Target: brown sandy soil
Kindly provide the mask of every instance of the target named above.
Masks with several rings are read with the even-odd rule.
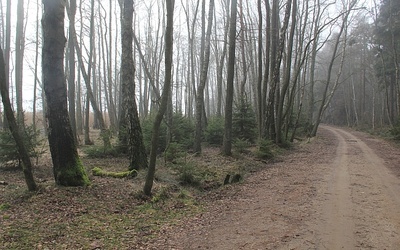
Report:
[[[274,164],[272,168],[268,168],[249,177],[243,185],[232,186],[208,195],[207,211],[195,217],[186,219],[173,228],[166,227],[155,240],[142,246],[143,249],[159,249],[161,245],[165,249],[400,249],[400,182],[398,177],[400,173],[400,149],[392,144],[365,134],[328,126],[322,126],[318,138],[286,157],[284,161]]]

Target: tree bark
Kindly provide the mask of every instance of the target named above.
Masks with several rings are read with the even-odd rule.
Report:
[[[124,140],[121,134],[127,132],[126,137],[129,148],[130,165],[129,170],[144,168],[147,168],[147,156],[143,140],[143,136],[138,113],[135,95],[135,68],[133,58],[133,50],[132,46],[133,38],[133,31],[132,27],[133,19],[133,0],[124,0],[122,12],[122,22],[121,29],[122,35],[121,39],[122,43],[121,79],[122,91],[122,99],[120,123],[119,132],[120,130],[120,144]]]
[[[68,52],[69,58],[69,66],[68,89],[69,111],[70,120],[73,133],[75,142],[77,142],[77,136],[76,117],[75,98],[76,94],[75,85],[75,41],[73,38],[73,32],[71,27],[75,25],[76,5],[76,0],[70,0],[69,27],[69,37],[68,46],[69,54]]]
[[[63,0],[43,0],[44,10],[42,21],[43,31],[43,38],[42,61],[43,83],[48,106],[47,115],[49,127],[48,132],[48,138],[52,158],[54,175],[56,184],[66,186],[84,186],[90,183],[78,154],[69,118],[67,106],[67,92],[64,74],[64,49],[66,40],[64,33],[64,10],[65,4]]]
[[[159,131],[162,120],[166,110],[171,88],[172,71],[173,43],[173,20],[174,6],[175,0],[166,0],[167,16],[167,23],[165,31],[165,74],[164,85],[162,94],[161,99],[161,104],[157,113],[153,126],[153,131],[151,143],[150,160],[149,166],[143,191],[147,195],[151,195],[151,191],[153,186],[154,175],[155,175],[156,160],[159,136]]]
[[[23,101],[22,91],[23,79],[22,80],[23,74],[23,69],[24,47],[25,40],[24,35],[24,29],[23,25],[24,21],[24,0],[18,0],[17,9],[17,23],[16,27],[15,60],[15,83],[16,93],[17,115],[17,122],[22,125],[24,124]]]
[[[7,93],[9,90],[9,75],[10,65],[9,67],[10,61],[10,54],[11,48],[10,50],[11,30],[11,0],[7,0],[6,15],[6,24],[5,31],[6,29],[5,42],[4,58],[5,64],[5,81]],[[8,126],[7,116],[4,116],[3,128],[6,129]]]
[[[16,143],[18,152],[20,157],[22,161],[22,166],[23,172],[27,186],[29,191],[33,191],[37,190],[37,186],[34,179],[32,171],[32,166],[30,158],[22,137],[21,133],[22,133],[18,126],[12,109],[8,91],[6,84],[6,78],[5,63],[3,59],[3,51],[0,46],[0,89],[2,100],[4,107],[4,111],[7,118],[8,123],[10,131]]]
[[[293,0],[293,11],[292,15],[291,28],[288,40],[287,63],[285,68],[285,72],[283,84],[281,90],[278,89],[277,91],[280,92],[278,101],[277,105],[276,118],[276,137],[275,139],[276,143],[282,143],[282,133],[283,119],[284,119],[283,115],[283,111],[285,100],[286,94],[290,84],[290,77],[292,66],[292,62],[293,42],[296,23],[297,5],[297,0]],[[280,45],[279,44],[280,51],[277,53],[280,53],[279,58],[281,58],[283,53],[284,47],[284,43],[290,15],[292,0],[287,0],[286,12],[284,22],[281,32]],[[280,59],[277,63],[276,68],[277,71],[280,71]],[[279,81],[279,77],[274,80]],[[279,74],[275,71],[274,75]]]
[[[235,58],[236,44],[236,30],[237,8],[237,0],[232,0],[230,20],[229,43],[228,63],[227,76],[226,104],[225,105],[225,129],[223,141],[223,154],[227,156],[232,155],[232,122],[233,106],[234,84]]]
[[[203,134],[202,118],[206,116],[203,115],[204,103],[204,89],[206,85],[208,73],[209,63],[210,59],[211,35],[214,12],[214,0],[210,0],[209,7],[208,23],[205,41],[204,50],[205,48],[203,61],[201,64],[202,66],[200,76],[200,80],[197,92],[196,105],[196,123],[195,134],[194,151],[199,154],[201,153],[201,145]]]

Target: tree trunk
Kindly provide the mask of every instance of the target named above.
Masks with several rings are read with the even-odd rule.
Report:
[[[267,115],[266,119],[268,134],[270,139],[274,140],[276,136],[275,125],[275,105],[276,97],[277,81],[273,79],[278,76],[274,76],[275,68],[277,63],[277,59],[279,39],[279,0],[273,0],[271,15],[271,25],[270,34],[271,40],[270,63],[270,75],[271,77],[269,93],[267,108]]]
[[[24,47],[24,40],[25,42],[24,33],[24,29],[23,25],[24,21],[24,0],[18,0],[17,9],[17,21],[16,30],[15,65],[15,83],[16,93],[17,115],[17,121],[20,125],[24,124],[23,101],[22,92],[23,78],[22,80],[23,74],[23,69]]]
[[[135,70],[133,58],[133,50],[132,46],[133,38],[133,32],[132,28],[133,18],[133,0],[124,0],[122,12],[121,26],[122,38],[121,36],[122,46],[121,77],[122,95],[121,115],[120,120],[120,133],[128,132],[127,143],[129,140],[129,151],[130,163],[129,170],[144,168],[147,168],[147,156],[143,140],[143,136],[138,114],[135,95]]]
[[[322,119],[323,114],[329,104],[332,97],[339,83],[339,78],[342,72],[343,65],[345,56],[345,52],[347,40],[346,41],[347,35],[348,18],[351,12],[352,7],[357,3],[354,0],[346,11],[345,11],[342,23],[334,45],[333,52],[328,68],[327,75],[326,84],[320,106],[317,113],[316,117],[316,121],[313,127],[312,131],[311,136],[316,136],[317,131],[319,126]],[[343,48],[342,55],[339,72],[336,79],[335,83],[329,95],[328,96],[328,92],[332,76],[332,72],[335,60],[336,60],[339,46],[341,39],[343,33],[345,33],[345,38],[343,44]]]
[[[262,89],[263,67],[263,29],[262,31],[263,20],[262,11],[261,6],[262,8],[261,0],[257,0],[258,20],[258,49],[257,54],[258,52],[257,61],[258,70],[257,87],[257,95],[256,93],[257,101],[257,111],[258,133],[258,137],[259,139],[263,138],[263,132],[264,128],[263,123],[264,119],[263,116],[263,112]]]
[[[314,95],[315,75],[316,59],[317,55],[317,51],[319,40],[319,26],[321,10],[320,0],[316,0],[316,7],[314,10],[314,19],[313,26],[314,24],[313,37],[313,42],[311,54],[310,76],[309,94],[308,101],[308,122],[310,125],[314,124],[314,120],[315,100]]]
[[[10,50],[11,30],[11,0],[7,0],[6,15],[6,24],[5,31],[6,29],[5,42],[4,58],[5,64],[5,77],[6,89],[8,93],[9,91],[9,82],[10,60],[10,56],[11,48]],[[3,128],[6,129],[8,126],[7,116],[4,116]]]
[[[174,0],[166,0],[167,16],[167,23],[165,33],[165,74],[164,85],[162,94],[161,99],[161,104],[157,113],[153,126],[153,131],[151,143],[150,161],[145,183],[143,191],[147,195],[151,195],[151,191],[153,186],[153,182],[155,173],[155,169],[159,135],[159,131],[162,120],[166,110],[171,88],[172,71],[173,43],[173,24]]]
[[[280,98],[277,103],[276,120],[276,137],[275,139],[276,143],[282,143],[282,130],[284,115],[283,117],[283,112],[286,94],[290,84],[291,71],[292,67],[292,56],[294,39],[294,35],[296,23],[297,5],[297,0],[293,0],[293,11],[292,15],[291,28],[288,40],[287,63],[285,68],[285,72],[283,84],[281,89],[279,94]],[[280,58],[281,58],[283,53],[284,47],[284,43],[290,15],[292,0],[287,0],[286,12],[284,22],[284,24],[281,30],[281,35],[279,48]],[[280,61],[278,61],[276,66],[278,71],[280,71]],[[274,80],[279,81],[279,78]]]
[[[69,58],[69,66],[68,89],[69,111],[70,120],[75,142],[77,142],[77,133],[76,120],[75,95],[75,65],[75,41],[73,38],[73,32],[71,27],[75,25],[76,5],[76,0],[70,0],[69,23],[69,37],[68,46],[69,54],[68,52]]]
[[[237,0],[232,0],[230,20],[229,43],[228,63],[227,76],[226,104],[225,105],[225,128],[223,142],[223,154],[228,156],[231,155],[232,143],[232,122],[233,106],[234,84],[235,59],[236,41],[236,30],[237,8]]]
[[[78,62],[86,87],[87,91],[87,97],[90,102],[96,118],[98,120],[104,145],[105,148],[111,147],[110,137],[109,136],[109,132],[106,126],[103,115],[96,101],[96,98],[93,92],[91,84],[92,62],[92,58],[94,51],[93,52],[94,42],[94,4],[93,0],[92,1],[90,27],[91,32],[90,41],[89,57],[88,70],[85,69],[83,59],[82,53],[81,46],[78,46],[76,33],[75,26],[71,27],[72,29],[73,38],[75,41],[75,50],[77,54]]]
[[[42,22],[43,28],[43,42],[42,61],[43,83],[48,106],[47,115],[49,126],[48,136],[53,165],[53,169],[55,180],[58,185],[69,186],[82,186],[90,183],[83,166],[79,158],[69,119],[67,104],[67,93],[64,75],[64,48],[66,40],[64,33],[64,9],[65,5],[63,0],[43,0],[44,10]]]
[[[26,183],[29,191],[33,191],[37,190],[37,186],[34,179],[32,172],[32,166],[30,158],[22,137],[21,133],[22,133],[17,124],[11,105],[9,95],[6,84],[6,78],[5,63],[3,59],[3,52],[0,46],[0,90],[5,114],[7,117],[9,128],[14,139],[16,143],[17,149],[20,157],[22,161],[22,167]]]
[[[39,4],[37,4],[36,11],[36,36],[35,55],[34,75],[33,102],[32,118],[32,122],[33,130],[36,131],[37,130],[36,117],[37,92],[38,78],[38,69],[39,49],[39,33],[40,35],[39,28],[40,24],[39,19]]]
[[[203,134],[202,118],[206,116],[203,115],[204,105],[204,89],[206,85],[207,80],[209,63],[210,55],[212,23],[214,14],[213,15],[214,9],[214,0],[210,0],[209,10],[207,31],[206,33],[204,49],[205,49],[204,54],[204,60],[201,64],[202,66],[200,76],[200,82],[198,86],[196,102],[196,125],[195,134],[194,151],[199,154],[201,153],[201,145]]]

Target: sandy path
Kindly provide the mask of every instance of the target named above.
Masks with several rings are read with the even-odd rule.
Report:
[[[392,164],[398,163],[400,158],[399,151],[383,141],[370,138],[363,134],[332,127],[322,126],[318,139],[308,144],[303,145],[280,162],[248,177],[244,184],[228,187],[210,195],[206,212],[194,218],[189,218],[174,227],[165,228],[161,236],[143,248],[155,249],[162,245],[167,249],[400,249],[400,181],[391,171],[398,168]]]
[[[379,156],[360,138],[346,131],[329,127],[324,128],[333,132],[339,141],[338,151],[343,153],[343,155],[337,154],[340,159],[340,165],[333,165],[339,173],[337,178],[330,178],[325,182],[330,183],[336,183],[338,187],[334,191],[335,195],[330,197],[326,203],[335,202],[346,200],[344,207],[340,207],[333,213],[325,213],[329,210],[324,209],[324,215],[331,221],[336,219],[336,223],[332,223],[327,226],[327,231],[321,231],[321,245],[329,249],[352,249],[356,248],[363,249],[400,249],[400,184],[399,179],[392,174],[388,169],[384,160]],[[325,233],[332,231],[339,232],[334,238]],[[348,181],[342,182],[341,176],[345,176]],[[347,192],[341,192],[344,188]]]

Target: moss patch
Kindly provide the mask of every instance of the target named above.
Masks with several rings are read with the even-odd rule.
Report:
[[[92,169],[92,173],[94,176],[107,177],[120,178],[133,177],[137,176],[137,171],[135,170],[128,171],[122,172],[112,172],[106,171],[98,167],[96,167]]]

